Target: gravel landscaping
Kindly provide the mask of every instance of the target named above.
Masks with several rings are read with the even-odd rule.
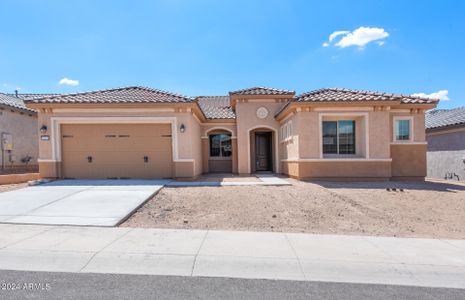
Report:
[[[164,188],[121,226],[132,227],[179,228],[188,229],[208,229],[270,231],[389,236],[465,239],[465,185],[461,183],[432,181],[420,182],[377,182],[355,183],[327,182],[303,182],[289,179],[293,186],[249,186]]]
[[[28,186],[28,184],[27,182],[25,183],[10,184],[0,185],[0,193],[14,190],[24,188]]]

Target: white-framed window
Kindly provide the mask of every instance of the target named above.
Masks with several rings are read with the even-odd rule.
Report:
[[[403,117],[397,116],[393,118],[393,141],[396,142],[409,142],[413,141],[413,117],[407,117],[409,116]]]
[[[280,127],[281,139],[281,141],[285,141],[291,138],[292,138],[293,130],[292,125],[292,121],[289,121]]]

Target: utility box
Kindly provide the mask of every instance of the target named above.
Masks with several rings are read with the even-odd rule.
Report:
[[[13,149],[13,138],[11,134],[7,133],[2,133],[1,136],[1,146],[3,151],[12,151]]]

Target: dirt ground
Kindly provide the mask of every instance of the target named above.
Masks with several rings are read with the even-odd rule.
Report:
[[[465,185],[446,182],[380,182],[358,183],[322,182],[305,182],[290,180],[294,186],[247,186],[164,188],[121,226],[132,227],[143,227],[266,231],[388,236],[446,238],[465,239]],[[396,191],[387,191],[386,188],[396,188]]]
[[[28,183],[19,183],[17,184],[12,184],[0,185],[0,193],[3,192],[19,189],[23,188],[28,186]]]

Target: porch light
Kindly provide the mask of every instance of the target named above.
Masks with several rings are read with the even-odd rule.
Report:
[[[186,129],[184,124],[181,124],[180,127],[180,132],[183,133],[185,132],[185,128]]]
[[[47,133],[47,129],[48,129],[46,125],[42,125],[40,129],[40,133],[43,134]]]

